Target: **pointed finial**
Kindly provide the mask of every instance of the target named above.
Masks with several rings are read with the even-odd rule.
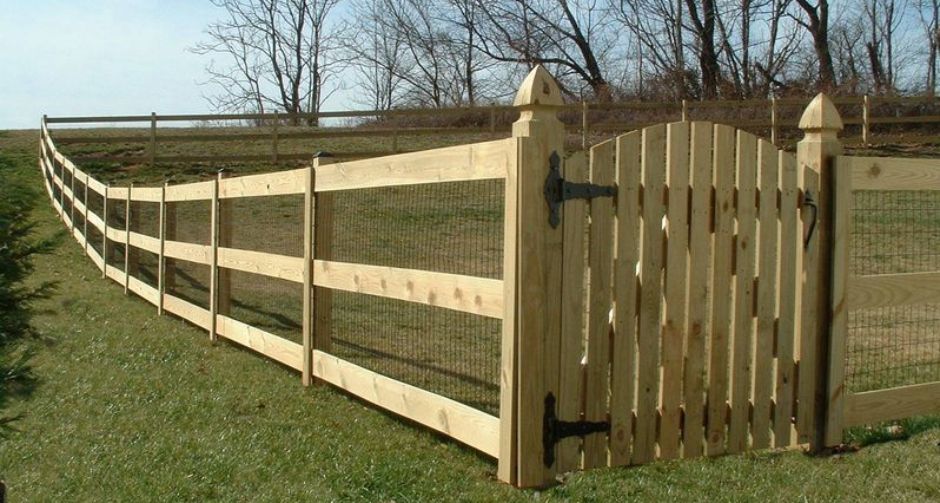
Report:
[[[564,103],[559,86],[551,74],[540,65],[536,65],[530,72],[522,83],[518,91],[513,104],[515,106],[541,105],[546,106],[563,106]]]
[[[810,103],[806,108],[799,122],[799,128],[805,131],[816,131],[827,130],[840,131],[844,128],[842,120],[839,113],[830,98],[825,93],[819,93]]]

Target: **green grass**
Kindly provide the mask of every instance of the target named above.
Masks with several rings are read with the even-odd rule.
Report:
[[[513,490],[495,480],[495,463],[468,449],[380,411],[329,387],[301,388],[297,374],[248,351],[223,343],[211,345],[204,332],[171,317],[157,317],[153,306],[124,294],[116,284],[105,280],[72,240],[64,240],[50,255],[38,258],[34,282],[61,281],[57,294],[40,306],[44,313],[35,322],[45,341],[33,360],[39,384],[30,398],[13,402],[9,412],[24,415],[13,435],[0,441],[0,477],[6,481],[11,501],[299,500],[332,501],[604,501],[695,500],[699,501],[836,500],[923,501],[940,500],[940,431],[930,419],[898,429],[861,430],[855,440],[870,445],[856,452],[827,457],[811,457],[795,451],[772,451],[720,458],[663,462],[641,467],[596,470],[569,476],[563,484],[542,492]],[[35,134],[15,132],[0,141],[0,152],[16,157],[22,171],[40,185],[35,163]],[[50,206],[43,204],[35,216],[42,234],[51,236],[62,228]]]

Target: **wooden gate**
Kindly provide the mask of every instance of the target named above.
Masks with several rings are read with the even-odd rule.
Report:
[[[813,423],[813,401],[816,364],[811,362],[800,377],[801,360],[814,357],[815,341],[801,340],[801,333],[814,334],[815,317],[800,314],[816,303],[814,276],[803,271],[814,269],[818,254],[813,235],[817,214],[812,195],[818,192],[818,177],[808,168],[801,174],[795,156],[734,127],[701,122],[682,122],[648,127],[591,147],[588,161],[578,154],[567,160],[567,181],[616,186],[616,198],[572,199],[564,203],[563,231],[564,235],[561,365],[556,416],[561,420],[583,420],[573,426],[585,435],[560,439],[556,448],[557,470],[644,463],[655,459],[715,455],[808,441]]]

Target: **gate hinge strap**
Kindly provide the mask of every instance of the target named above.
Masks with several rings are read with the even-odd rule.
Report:
[[[545,408],[543,420],[543,442],[544,462],[546,467],[551,467],[555,461],[555,445],[562,439],[574,436],[583,437],[591,433],[610,433],[610,423],[606,421],[595,422],[587,421],[563,421],[558,419],[555,412],[556,398],[550,391],[545,397]]]
[[[560,167],[561,160],[557,152],[553,151],[550,157],[550,169],[545,183],[544,192],[550,210],[549,221],[551,226],[556,229],[561,220],[561,205],[564,201],[574,199],[590,199],[598,197],[612,197],[616,195],[618,189],[612,185],[599,185],[595,184],[570,182],[562,178]]]

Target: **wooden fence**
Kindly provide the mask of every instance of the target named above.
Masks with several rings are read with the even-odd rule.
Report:
[[[68,134],[63,129],[57,144],[139,144],[145,151],[144,155],[94,155],[88,159],[126,163],[188,162],[294,162],[307,160],[310,154],[283,152],[285,142],[296,140],[318,140],[344,138],[386,138],[385,151],[342,151],[335,154],[350,158],[375,156],[402,152],[401,139],[447,134],[462,135],[484,134],[506,136],[514,109],[510,106],[481,106],[437,109],[406,109],[326,112],[298,114],[263,113],[243,114],[188,114],[63,117],[46,117],[45,124],[149,124],[149,131],[105,136],[96,133]],[[797,115],[809,102],[810,98],[768,99],[664,102],[578,103],[564,105],[558,111],[570,131],[579,131],[582,148],[587,148],[592,138],[606,133],[634,130],[658,123],[669,117],[680,121],[702,120],[721,123],[767,135],[774,145],[784,144],[784,137],[797,131]],[[938,103],[937,97],[871,97],[867,96],[837,97],[832,101],[850,113],[843,113],[843,124],[857,126],[856,134],[843,142],[866,144],[896,141],[936,141],[939,137],[933,133],[898,134],[894,131],[876,131],[877,127],[936,125],[940,120],[940,116],[920,113],[899,115],[896,107],[932,106]],[[161,154],[158,146],[185,143],[227,142],[269,142],[269,153],[199,155]],[[230,121],[259,123],[264,127],[248,128],[243,132],[220,132],[207,128],[201,132],[157,132],[161,124],[202,122],[217,123]],[[324,119],[343,119],[377,121],[373,127],[312,127],[288,128],[288,124],[318,123]],[[421,122],[471,118],[476,125],[466,127],[436,126],[408,127],[407,121]],[[638,121],[637,116],[654,114],[652,119]],[[79,154],[75,160],[86,158]]]
[[[564,157],[565,126],[557,117],[564,108],[556,81],[539,66],[523,82],[513,107],[520,115],[507,139],[348,162],[317,158],[302,169],[160,187],[111,187],[86,174],[57,150],[44,121],[40,135],[40,164],[53,205],[101,273],[158,307],[222,338],[238,343],[300,372],[305,385],[321,380],[497,458],[499,479],[520,486],[545,486],[565,471],[804,444],[817,449],[840,442],[844,426],[940,411],[937,383],[854,394],[844,392],[845,309],[938,301],[937,272],[903,277],[849,278],[846,270],[848,195],[853,190],[940,190],[936,162],[840,157],[842,122],[832,102],[821,94],[806,109],[799,124],[804,134],[795,155],[730,126],[694,121],[652,125]],[[333,197],[346,191],[497,179],[502,182],[502,274],[498,279],[332,259]],[[400,300],[500,320],[499,413],[495,415],[349,362],[332,350],[328,312],[335,291]],[[288,340],[228,315],[227,272],[242,271],[303,285],[302,342]],[[303,254],[299,257],[234,248],[228,237],[235,222],[226,204],[240,198],[265,198],[303,195]],[[168,258],[210,268],[208,309],[169,292]],[[209,205],[208,245],[178,240],[167,213],[171,203],[201,201]],[[159,205],[157,236],[132,231],[132,202]],[[156,287],[134,277],[136,249],[160,259]],[[123,245],[123,267],[109,263],[109,249]],[[124,230],[109,224],[111,214],[124,211]],[[89,208],[90,193],[103,201],[100,215]],[[90,228],[100,237],[100,252],[90,245]]]

